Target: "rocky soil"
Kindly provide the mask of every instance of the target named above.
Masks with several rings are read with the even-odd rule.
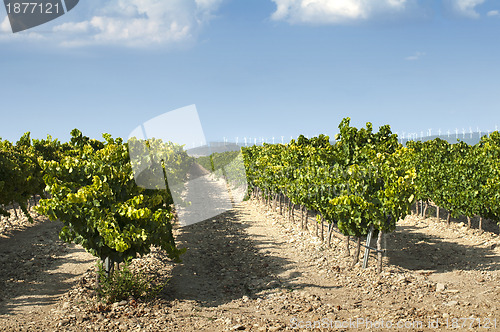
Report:
[[[108,305],[96,301],[93,286],[94,260],[81,249],[61,243],[57,238],[58,224],[38,218],[34,225],[21,225],[2,229],[0,244],[0,329],[7,331],[262,331],[303,330],[353,330],[406,330],[425,331],[448,330],[500,330],[500,285],[499,281],[500,241],[496,234],[467,229],[463,223],[453,223],[449,226],[432,218],[409,217],[398,223],[397,230],[386,237],[387,247],[383,273],[376,274],[375,255],[371,255],[368,268],[364,269],[358,264],[350,269],[352,257],[345,258],[345,241],[342,236],[334,237],[330,248],[314,236],[314,230],[304,231],[274,211],[253,200],[241,203],[235,208],[209,220],[177,229],[176,236],[179,246],[188,248],[180,264],[172,264],[160,250],[154,249],[152,253],[134,263],[134,268],[154,275],[157,281],[169,281],[156,300],[148,302],[132,299]]]

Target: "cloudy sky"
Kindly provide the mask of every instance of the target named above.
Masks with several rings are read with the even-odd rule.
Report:
[[[91,137],[99,138],[104,131],[124,138],[140,124],[169,111],[195,103],[206,136],[210,140],[274,137],[278,141],[299,135],[336,134],[339,121],[348,115],[357,127],[370,120],[376,127],[387,123],[399,134],[472,130],[494,130],[500,119],[500,2],[492,0],[214,0],[83,0],[70,12],[48,23],[27,31],[12,34],[5,7],[0,8],[0,64],[4,79],[0,82],[1,118],[0,137],[15,141],[27,130],[40,139],[48,134],[66,141],[72,128],[78,128]]]

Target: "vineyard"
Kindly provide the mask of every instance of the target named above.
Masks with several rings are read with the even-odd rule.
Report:
[[[323,135],[309,139],[303,136],[284,144],[267,144],[244,147],[240,151],[222,152],[196,158],[188,156],[181,146],[155,139],[144,141],[132,139],[127,142],[104,133],[102,141],[88,138],[76,129],[71,132],[71,140],[65,144],[53,139],[35,140],[27,132],[16,144],[0,139],[0,211],[4,222],[10,223],[14,214],[16,218],[24,218],[17,212],[18,207],[30,223],[42,216],[62,224],[58,237],[65,242],[77,244],[103,262],[108,279],[124,263],[156,260],[159,255],[172,264],[182,262],[180,270],[193,259],[188,253],[210,252],[210,240],[217,246],[218,257],[209,256],[195,261],[209,271],[210,279],[220,279],[225,273],[218,262],[228,255],[225,248],[242,249],[232,239],[243,238],[237,226],[220,221],[230,217],[233,211],[188,227],[178,228],[174,198],[180,199],[187,187],[178,186],[189,181],[194,168],[200,167],[210,174],[206,181],[224,181],[236,185],[248,185],[247,199],[270,212],[261,218],[287,216],[289,226],[299,235],[290,241],[309,241],[303,234],[312,234],[316,248],[340,255],[326,268],[328,276],[342,279],[360,271],[359,256],[362,244],[376,253],[378,264],[367,271],[377,272],[367,278],[394,280],[384,273],[383,263],[396,242],[403,246],[396,226],[434,211],[439,221],[440,209],[447,212],[446,227],[455,230],[450,218],[466,217],[468,231],[472,231],[472,218],[479,217],[478,236],[482,236],[483,222],[496,223],[500,220],[500,133],[494,132],[473,146],[460,142],[452,144],[438,138],[427,142],[410,141],[403,147],[387,125],[375,132],[369,122],[361,130],[350,126],[350,118],[341,121],[335,143]],[[254,281],[234,285],[236,294],[253,294]],[[227,269],[236,271],[231,282],[246,278],[244,265]],[[212,222],[213,228],[222,227],[233,236],[228,238],[211,235]],[[354,255],[350,253],[350,242],[356,243]],[[172,285],[184,288],[183,284],[174,280]],[[191,231],[192,227],[202,227],[202,232]],[[196,241],[185,240],[187,235],[194,237]],[[175,295],[175,287],[166,289]],[[265,231],[259,230],[261,236],[268,236]],[[246,271],[251,276],[259,271]],[[369,255],[366,250],[364,268]],[[376,239],[376,245],[371,244],[372,237]],[[207,291],[208,296],[218,296]],[[352,256],[348,263],[345,256]]]
[[[301,210],[301,228],[307,227],[304,221],[309,211],[314,213],[321,228],[321,239],[324,240],[323,223],[329,224],[327,238],[329,243],[335,225],[347,238],[347,248],[349,248],[349,236],[357,237],[356,252],[359,253],[361,239],[374,230],[378,234],[377,249],[379,256],[379,271],[381,270],[382,254],[381,242],[383,233],[394,231],[397,221],[405,218],[410,212],[411,205],[416,203],[417,214],[420,204],[422,216],[426,214],[427,208],[432,201],[437,207],[437,216],[441,207],[449,211],[447,220],[449,225],[451,216],[466,215],[470,228],[472,216],[480,216],[479,227],[481,231],[483,218],[498,221],[500,214],[498,209],[500,136],[497,131],[482,139],[479,144],[472,146],[463,143],[451,144],[438,138],[425,142],[408,142],[406,148],[399,144],[396,135],[392,134],[388,126],[381,127],[375,134],[370,123],[360,130],[349,126],[348,117],[339,126],[340,134],[336,137],[337,143],[332,145],[327,135],[308,139],[302,136],[286,145],[282,144],[255,146],[243,149],[245,158],[248,181],[254,195],[258,195],[269,203],[271,199],[280,203],[287,201],[291,217],[297,207]],[[358,254],[354,258],[353,265],[357,263]]]
[[[178,260],[183,251],[176,248],[172,232],[172,220],[174,216],[172,209],[172,193],[168,189],[164,172],[168,172],[184,178],[193,160],[178,146],[156,140],[149,141],[147,145],[139,144],[136,139],[124,144],[121,138],[115,139],[104,133],[104,142],[85,137],[80,131],[75,129],[70,142],[61,144],[58,140],[52,140],[50,136],[45,140],[31,140],[28,132],[14,145],[6,141],[1,141],[0,158],[0,203],[3,207],[0,211],[3,215],[9,215],[5,207],[19,205],[28,219],[33,220],[27,209],[27,203],[30,198],[43,197],[35,211],[53,220],[59,220],[64,224],[59,237],[66,242],[79,244],[89,252],[108,264],[108,271],[113,269],[115,263],[120,263],[148,253],[152,245],[160,246],[172,260]],[[152,183],[159,170],[164,183],[154,183],[157,189],[139,187],[137,183]],[[132,164],[129,155],[129,144],[137,155],[143,155],[144,159],[136,159]],[[133,167],[141,169],[138,178],[134,178]],[[156,167],[162,160],[167,161],[162,168]],[[138,148],[147,149],[137,154]],[[165,164],[173,168],[165,170]]]
[[[480,216],[479,229],[484,219],[500,221],[500,134],[496,132],[482,138],[478,145],[470,146],[462,142],[451,144],[438,138],[427,142],[410,141],[403,147],[387,125],[374,132],[370,122],[361,130],[350,126],[350,119],[346,118],[340,123],[336,143],[332,144],[329,137],[323,135],[309,139],[301,136],[287,144],[265,144],[242,148],[243,155],[238,151],[216,153],[195,159],[199,165],[233,183],[247,181],[250,195],[281,206],[286,201],[290,217],[296,209],[300,209],[302,228],[306,228],[305,218],[310,210],[317,218],[316,234],[321,224],[321,239],[325,240],[324,225],[329,225],[326,237],[328,244],[335,228],[347,237],[347,248],[351,237],[356,237],[358,253],[362,237],[378,235],[377,247],[380,272],[383,234],[395,230],[397,220],[405,219],[414,203],[418,212],[425,216],[427,207],[432,203],[448,212],[448,224],[451,217],[466,216],[470,228],[472,216]],[[187,155],[180,146],[154,139],[144,142],[134,139],[126,143],[105,133],[103,142],[85,137],[75,128],[70,142],[62,143],[49,137],[44,140],[31,140],[28,132],[15,144],[0,140],[0,214],[10,216],[5,207],[18,205],[28,219],[32,218],[27,209],[29,203],[36,204],[38,197],[43,198],[35,211],[54,220],[61,220],[65,225],[60,234],[62,240],[79,244],[100,259],[118,263],[149,253],[150,245],[159,245],[167,251],[172,259],[178,260],[182,251],[176,248],[172,234],[173,196],[182,194],[169,189],[187,180],[187,173],[195,160]],[[241,176],[243,163],[247,179]],[[130,154],[141,157],[130,161]],[[167,182],[167,172],[171,187]]]

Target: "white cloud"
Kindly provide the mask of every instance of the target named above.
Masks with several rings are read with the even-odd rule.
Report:
[[[89,31],[89,25],[90,25],[88,21],[85,21],[81,22],[72,22],[64,23],[53,28],[53,31],[57,32],[61,31],[65,32],[78,33],[83,33]]]
[[[196,5],[199,10],[206,14],[211,14],[212,11],[220,6],[223,1],[224,0],[195,0]]]
[[[87,0],[84,4],[80,3],[76,8],[67,15],[72,20],[62,23],[56,19],[50,28],[51,33],[44,34],[44,37],[65,46],[106,45],[117,45],[134,47],[164,45],[168,46],[193,41],[203,26],[207,24],[213,17],[223,0],[111,0],[107,2]],[[76,20],[75,15],[82,15],[86,15]],[[20,33],[25,39],[29,34]]]
[[[273,20],[284,20],[293,23],[324,24],[338,24],[360,20],[364,20],[381,13],[391,13],[404,11],[411,0],[337,0],[333,1],[329,0],[272,0],[277,6],[276,10],[272,15]]]
[[[444,0],[445,6],[455,14],[461,16],[472,18],[479,18],[480,14],[476,11],[476,7],[484,3],[486,0]]]
[[[422,52],[416,52],[414,55],[406,57],[405,60],[411,61],[415,61],[420,59],[422,57],[426,55],[426,53]]]
[[[497,10],[492,10],[488,12],[487,15],[488,16],[492,17],[493,16],[499,16],[500,14],[500,12]]]

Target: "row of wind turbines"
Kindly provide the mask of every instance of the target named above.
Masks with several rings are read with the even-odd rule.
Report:
[[[273,137],[269,138],[263,137],[236,137],[230,141],[228,137],[223,137],[223,144],[233,144],[245,146],[252,145],[261,145],[265,143],[272,144],[280,143],[284,144],[289,140],[285,140],[285,136]],[[425,132],[421,130],[420,134],[413,132],[408,133],[404,132],[400,135],[397,131],[396,133],[401,141],[412,140],[421,140],[432,135],[432,128],[430,128]],[[461,133],[456,127],[454,133],[449,130],[444,134],[441,129],[438,129],[437,136],[450,138],[454,135],[456,139],[463,138],[464,140],[468,134],[470,138],[473,138],[473,134],[472,127],[469,127],[469,133],[463,127]],[[479,127],[476,127],[476,133],[478,133],[478,137],[485,135],[489,136],[492,131],[491,130],[481,131]],[[498,131],[498,126],[495,124],[495,131]],[[290,135],[290,140],[294,139],[294,137]],[[303,135],[307,138],[311,137],[308,135]]]
[[[419,138],[418,133],[408,133],[402,132],[401,137],[399,134],[398,136],[401,141],[407,140],[418,140]],[[469,127],[469,131],[467,134],[465,128],[462,128],[461,135],[464,140],[469,133],[470,138],[473,138],[473,134],[472,127]],[[432,136],[432,127],[426,131],[425,136],[423,131],[420,132],[420,139]],[[482,137],[484,133],[490,136],[491,130],[489,130],[482,132],[479,127],[476,127],[476,133],[478,133],[478,137]],[[459,132],[458,128],[455,128],[455,138],[459,140]],[[446,135],[447,138],[452,138],[453,133],[447,130]],[[438,138],[443,136],[441,129],[438,129]],[[498,127],[499,126],[495,125],[495,131],[498,131]],[[398,134],[398,132],[395,133]]]

